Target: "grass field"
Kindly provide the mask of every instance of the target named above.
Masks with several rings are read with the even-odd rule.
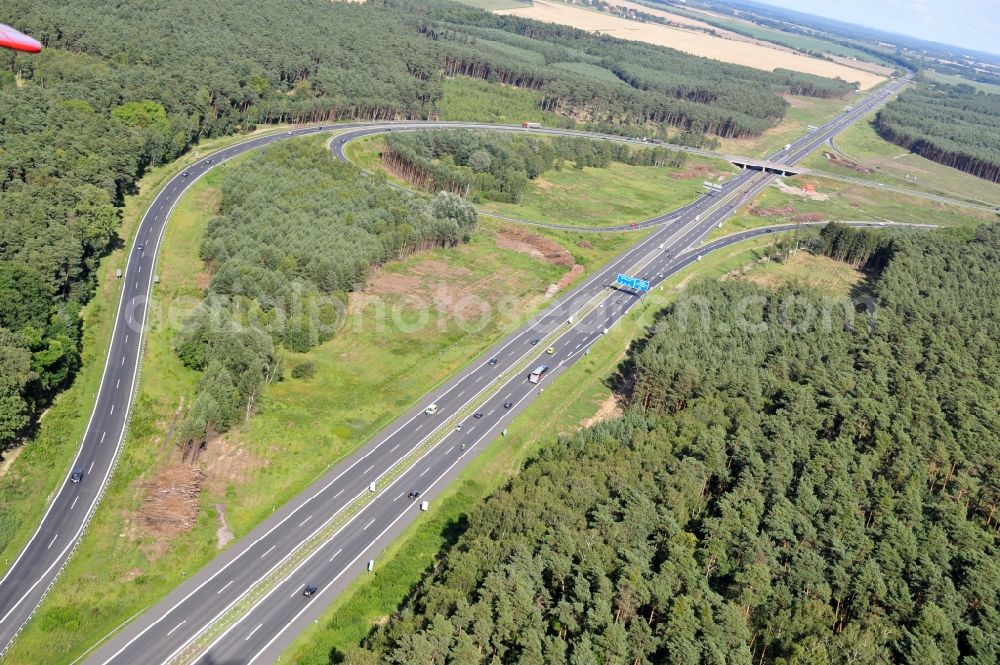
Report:
[[[935,224],[945,226],[969,227],[996,220],[996,216],[989,212],[946,205],[898,193],[872,189],[864,186],[809,176],[799,176],[782,179],[788,185],[799,189],[805,182],[813,182],[818,193],[827,196],[827,200],[817,200],[771,187],[751,200],[746,207],[725,222],[721,229],[715,229],[708,239],[717,238],[739,230],[796,222],[804,215],[818,215],[818,221],[866,221]],[[755,215],[748,212],[750,207],[767,210],[764,215]]]
[[[479,205],[484,211],[547,223],[594,227],[618,225],[646,219],[692,202],[702,193],[702,182],[721,173],[730,174],[733,168],[723,162],[689,158],[688,163],[679,169],[633,166],[615,163],[603,169],[589,167],[579,170],[569,167],[544,173],[532,182],[519,203],[511,204],[486,201]],[[688,177],[676,178],[700,164],[712,169],[710,178],[704,171],[693,171]]]
[[[773,238],[762,238],[741,243],[711,255],[666,281],[663,289],[652,292],[644,304],[632,311],[595,344],[589,353],[559,376],[508,428],[508,436],[495,439],[433,503],[429,513],[409,527],[403,535],[375,557],[381,563],[373,574],[358,579],[330,606],[315,624],[299,635],[285,655],[295,665],[327,665],[331,653],[340,653],[361,642],[374,626],[388,620],[445,549],[456,540],[468,512],[520,470],[525,460],[560,434],[569,434],[594,421],[595,416],[602,418],[619,413],[607,381],[625,357],[630,344],[650,327],[657,312],[675,299],[680,291],[694,279],[715,279],[735,269],[750,264],[766,254]],[[773,283],[781,279],[781,273],[775,270]],[[796,279],[796,273],[789,273],[788,279]]]
[[[685,165],[679,168],[632,166],[615,162],[607,168],[587,167],[577,170],[568,165],[559,170],[549,170],[531,182],[520,203],[515,204],[484,201],[478,205],[483,212],[557,225],[591,227],[614,226],[647,219],[691,202],[701,193],[703,180],[734,173],[736,168],[724,161],[689,156]],[[380,167],[379,153],[385,145],[380,137],[372,136],[349,143],[345,152],[351,161],[370,172]],[[404,187],[409,185],[390,176],[390,180]]]
[[[873,116],[869,116],[848,128],[833,141],[836,148],[843,156],[861,166],[872,169],[873,173],[862,173],[857,170],[831,163],[823,154],[831,149],[824,145],[808,157],[802,164],[806,167],[859,178],[875,180],[965,200],[1000,206],[1000,185],[937,163],[908,151],[880,137],[870,123]]]
[[[140,609],[151,605],[217,553],[218,509],[222,509],[233,533],[239,537],[372,433],[546,302],[541,293],[567,269],[497,245],[497,237],[508,226],[484,220],[470,243],[453,249],[424,252],[384,267],[373,276],[363,297],[354,297],[344,329],[328,342],[305,354],[283,354],[286,372],[303,361],[313,362],[318,372],[309,380],[286,379],[269,387],[261,401],[259,412],[243,427],[210,444],[197,463],[203,474],[192,527],[167,536],[147,528],[137,516],[162,469],[179,463],[179,455],[164,440],[175,410],[193,394],[197,375],[181,366],[172,349],[176,323],[188,299],[198,299],[208,279],[196,257],[203,231],[218,202],[223,171],[215,170],[194,185],[173,213],[157,268],[162,280],[155,293],[153,324],[148,337],[139,392],[126,447],[112,484],[77,554],[7,659],[11,663],[67,663]],[[633,242],[640,234],[623,234],[600,240],[604,244],[570,248],[577,261],[592,267]],[[500,302],[504,307],[483,325],[479,305]],[[564,234],[563,241],[572,243],[575,235]],[[327,137],[313,137],[302,141],[324,141]]]
[[[822,293],[833,296],[848,296],[853,288],[864,279],[864,274],[848,264],[823,256],[815,255],[807,251],[799,251],[790,255],[786,262],[771,261],[753,265],[740,278],[766,287],[773,288],[781,284],[794,282],[816,289]]]
[[[807,132],[807,125],[821,125],[842,113],[844,105],[853,105],[859,99],[859,95],[851,93],[842,98],[822,99],[785,95],[785,99],[791,103],[784,117],[779,124],[757,137],[742,139],[721,139],[719,150],[725,153],[753,157],[763,157],[773,153],[780,149],[786,144],[803,137]]]
[[[595,31],[621,38],[669,47],[691,54],[769,71],[779,68],[784,68],[833,78],[838,77],[850,82],[858,82],[864,91],[884,81],[884,77],[837,63],[777,49],[757,43],[725,39],[703,32],[669,26],[657,23],[644,23],[622,18],[609,13],[588,10],[579,6],[544,0],[534,0],[531,7],[497,11],[547,22],[558,23],[590,31]]]

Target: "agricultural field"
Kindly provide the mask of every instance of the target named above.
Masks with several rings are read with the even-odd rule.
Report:
[[[883,82],[885,77],[836,63],[809,57],[798,53],[791,53],[759,44],[729,40],[704,33],[653,23],[643,23],[588,9],[546,0],[534,0],[530,8],[499,10],[498,13],[511,14],[548,22],[565,24],[578,28],[626,39],[665,46],[695,55],[772,71],[779,67],[859,83],[860,89],[867,90]]]
[[[803,162],[803,166],[836,174],[879,181],[894,185],[908,187],[931,193],[994,206],[1000,206],[1000,185],[935,162],[910,152],[883,139],[877,134],[871,123],[871,115],[849,127],[833,140],[834,149],[824,145]],[[828,154],[837,157],[848,164],[839,164],[831,160]]]
[[[234,538],[239,537],[417,399],[543,305],[553,283],[565,288],[639,238],[641,233],[616,234],[589,242],[578,234],[536,234],[511,225],[482,220],[471,241],[461,246],[418,253],[375,270],[363,291],[352,295],[343,328],[329,341],[303,354],[282,351],[285,378],[267,388],[257,413],[247,424],[211,441],[194,463],[181,464],[181,451],[168,440],[172,425],[194,392],[199,374],[182,366],[173,349],[178,327],[209,281],[208,272],[193,269],[207,223],[217,210],[224,171],[218,168],[197,182],[174,210],[158,264],[161,283],[154,292],[153,314],[131,427],[119,466],[89,533],[35,620],[30,623],[7,658],[9,663],[68,662],[127,618],[177,585]]]

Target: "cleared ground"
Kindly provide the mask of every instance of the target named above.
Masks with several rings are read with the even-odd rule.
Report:
[[[828,145],[821,147],[803,162],[803,166],[858,178],[873,180],[1000,207],[1000,185],[937,163],[908,151],[880,137],[871,124],[872,115],[848,128],[835,139],[832,148]],[[838,163],[831,155],[849,164]]]
[[[797,222],[851,221],[864,221],[930,224],[968,227],[997,220],[996,216],[990,212],[952,206],[893,192],[878,190],[865,186],[809,176],[782,178],[782,187],[772,186],[746,203],[744,208],[712,233],[708,238],[713,239],[740,230],[778,224],[793,224]],[[802,190],[807,182],[815,187],[815,193]]]
[[[790,255],[786,262],[768,261],[753,263],[729,275],[733,278],[742,279],[770,288],[793,282],[814,288],[827,295],[840,296],[849,295],[852,289],[864,279],[864,274],[846,263],[823,256],[815,255],[803,249]]]
[[[862,91],[871,88],[884,81],[884,77],[836,63],[784,51],[755,43],[732,41],[700,32],[651,23],[643,23],[618,17],[611,14],[544,0],[534,0],[531,8],[499,10],[498,13],[511,14],[548,22],[564,24],[621,38],[670,47],[687,53],[771,71],[778,68],[785,68],[858,83]]]
[[[12,663],[67,663],[140,609],[158,599],[209,560],[230,537],[242,535],[346,453],[546,302],[545,293],[577,264],[575,279],[636,240],[641,234],[614,235],[591,244],[576,234],[523,235],[522,229],[485,221],[466,246],[416,254],[375,271],[362,294],[354,294],[344,328],[331,340],[306,354],[284,353],[285,379],[267,388],[258,412],[245,426],[210,442],[193,464],[167,439],[175,416],[192,396],[198,375],[182,366],[173,351],[176,329],[188,307],[200,297],[209,279],[196,255],[206,224],[217,208],[223,172],[217,169],[196,183],[173,213],[157,268],[162,280],[154,292],[153,315],[130,432],[115,477],[81,547],[6,661]],[[315,369],[311,378],[291,378],[293,368],[308,363]],[[76,442],[67,436],[66,453]]]

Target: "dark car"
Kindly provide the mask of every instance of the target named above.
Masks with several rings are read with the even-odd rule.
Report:
[[[477,412],[472,416],[477,419],[484,417],[483,416],[483,412]]]
[[[539,343],[540,339],[538,338],[533,338],[530,342],[531,345],[535,345]]]
[[[494,366],[498,363],[498,359],[494,357],[495,358],[491,358],[488,363],[490,366]]]
[[[302,595],[306,597],[310,597],[317,593],[318,587],[309,585],[304,587]]]
[[[513,403],[508,401],[504,403],[504,408],[508,409],[512,407],[513,405]]]
[[[189,171],[183,171],[181,175],[183,176],[181,177],[188,177],[189,175]]]
[[[421,493],[417,490],[413,490],[409,492],[408,496],[411,500],[415,499],[419,497]]]
[[[616,304],[620,304],[622,303],[622,299],[620,298],[616,300]]]
[[[72,474],[70,480],[74,483],[79,483],[82,479],[84,475],[83,469],[76,469]]]

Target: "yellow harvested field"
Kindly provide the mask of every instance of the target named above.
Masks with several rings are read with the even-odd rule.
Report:
[[[881,75],[888,76],[892,74],[895,70],[891,67],[846,57],[829,54],[828,55],[832,60],[850,67],[859,69]]]
[[[726,39],[695,31],[658,24],[640,22],[622,18],[611,14],[560,3],[534,0],[533,6],[517,9],[499,10],[495,13],[515,15],[542,21],[561,24],[617,37],[669,47],[687,53],[769,71],[782,68],[858,83],[863,91],[884,82],[885,77],[834,62],[822,60],[754,43]]]

